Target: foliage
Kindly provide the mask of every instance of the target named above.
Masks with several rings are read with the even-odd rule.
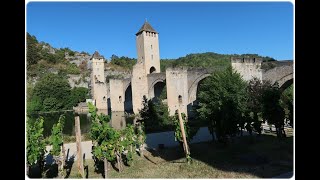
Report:
[[[44,156],[46,152],[45,147],[45,143],[43,135],[43,125],[44,119],[41,117],[39,117],[32,125],[28,119],[27,120],[27,164],[29,165],[33,165],[37,163],[42,163],[40,162],[44,161]]]
[[[285,136],[285,133],[283,128],[284,124],[285,113],[283,108],[280,104],[281,92],[279,88],[277,82],[276,84],[267,86],[266,87],[262,96],[263,105],[263,109],[262,113],[263,117],[268,123],[273,124],[275,125],[277,133],[277,137],[282,138],[280,137]]]
[[[63,106],[61,102],[59,102],[56,98],[52,97],[47,97],[49,98],[45,98],[43,102],[43,108],[41,108],[45,111],[52,111],[60,109]]]
[[[263,62],[261,65],[261,69],[265,70],[266,71],[273,68],[277,66],[276,63],[277,62],[271,61],[269,62]]]
[[[109,123],[110,117],[101,113],[99,116],[97,113],[97,109],[92,103],[88,103],[89,111],[92,120],[91,129],[90,135],[94,145],[92,151],[94,158],[101,161],[105,159],[113,164],[116,161],[120,162],[122,160],[122,156],[126,157],[124,160],[127,165],[131,164],[133,150],[132,146],[136,144],[136,137],[134,133],[134,129],[133,126],[129,125],[123,130],[117,130],[111,127]],[[96,162],[96,169],[100,165]],[[120,167],[120,164],[117,165]]]
[[[30,65],[36,64],[39,60],[40,62],[41,57],[39,53],[40,49],[38,46],[38,42],[35,36],[31,36],[28,32],[27,34],[27,69],[31,68],[30,67]]]
[[[27,75],[28,79],[31,77],[40,77],[43,75],[53,71],[62,71],[62,73],[71,74],[80,74],[80,69],[75,64],[71,64],[67,59],[66,61],[65,55],[74,56],[76,51],[71,51],[69,47],[57,49],[50,46],[50,44],[43,42],[38,42],[35,36],[31,36],[28,32],[27,34]]]
[[[261,119],[262,107],[263,84],[260,79],[259,79],[255,77],[249,81],[247,90],[248,92],[247,109],[244,116],[245,116],[245,121],[242,122],[248,123],[247,124],[246,129],[251,133],[253,128],[254,128],[260,135],[262,130],[261,126],[262,120],[259,119]],[[253,126],[252,128],[251,126],[252,124]]]
[[[64,127],[65,117],[64,115],[61,115],[57,124],[53,125],[52,130],[52,132],[50,138],[50,145],[52,145],[52,148],[50,152],[53,156],[59,156],[61,151],[61,147],[63,144],[63,136],[62,132]]]
[[[226,71],[216,73],[209,77],[205,79],[203,83],[199,86],[199,109],[196,110],[199,112],[200,118],[210,120],[211,122],[212,128],[215,128],[218,139],[222,141],[226,140],[226,136],[235,135],[238,131],[238,125],[242,117],[243,112],[245,111],[245,107],[247,99],[247,90],[246,92],[247,85],[245,81],[241,78],[240,74],[233,71],[231,67],[227,67]]]
[[[40,97],[35,96],[34,95],[30,101],[27,101],[27,113],[28,115],[32,113],[33,112],[41,111],[42,109],[42,103]]]
[[[269,61],[273,59],[267,56],[266,57],[260,56],[257,54],[240,54],[242,55],[234,54],[220,54],[212,52],[208,52],[204,53],[197,53],[189,54],[184,57],[180,57],[176,59],[161,59],[160,64],[161,72],[165,72],[166,67],[179,67],[183,66],[190,67],[199,67],[208,68],[217,71],[222,71],[226,69],[231,63],[230,62],[231,57],[247,57],[256,58],[260,57],[261,58],[265,61]]]
[[[136,132],[135,134],[135,129],[133,125],[128,124],[125,129],[122,130],[121,133],[122,140],[121,143],[123,146],[125,151],[123,153],[124,157],[124,161],[127,165],[131,165],[131,164],[133,160],[133,155],[135,151],[136,142],[138,141],[137,136]]]
[[[69,98],[70,94],[70,86],[67,80],[64,78],[58,75],[54,74],[47,74],[36,83],[33,92],[33,96],[37,97],[39,98],[41,103],[42,103],[42,110],[66,109],[70,107],[67,106]]]
[[[143,120],[142,122],[140,122],[138,126],[140,126],[140,127],[136,128],[135,132],[136,131],[137,138],[136,143],[138,147],[141,147],[145,142],[146,139],[145,128]]]
[[[113,54],[111,57],[111,59],[110,63],[113,64],[120,66],[127,69],[132,69],[133,67],[133,65],[135,65],[137,60],[134,58],[124,57],[126,56],[119,57]]]
[[[63,147],[63,133],[62,133],[64,126],[65,120],[65,116],[63,115],[62,114],[59,118],[58,123],[53,125],[51,135],[49,139],[50,143],[51,146],[52,144],[52,148],[50,151],[51,156],[52,154],[54,161],[55,159],[55,164],[59,165],[58,166],[58,172],[59,178],[62,178],[64,175],[64,170],[63,172],[64,167],[63,165],[65,160],[64,153],[62,153]]]
[[[143,107],[139,112],[140,116],[143,122],[146,129],[146,133],[156,132],[166,130],[171,130],[172,128],[172,121],[169,116],[168,107],[167,105],[163,104],[162,99],[157,100],[153,101],[154,100],[148,100],[144,95],[142,105],[143,103]]]
[[[68,63],[67,65],[67,69],[66,67],[65,72],[68,74],[80,74],[80,70],[76,64],[72,63]]]
[[[81,102],[85,102],[88,97],[89,99],[89,89],[84,87],[75,87],[71,89],[71,92],[69,98],[69,103],[71,103],[67,106],[74,107],[72,106],[77,106],[77,104]]]
[[[181,116],[183,120],[183,123],[185,131],[186,139],[188,143],[189,143],[196,134],[199,128],[200,127],[191,127],[189,123],[185,114],[186,113],[181,113]],[[177,112],[172,118],[174,124],[175,130],[174,129],[175,139],[182,143],[183,142],[181,129],[180,126],[178,114]]]
[[[281,96],[281,105],[286,111],[286,117],[289,121],[289,123],[292,127],[293,125],[293,85],[289,86],[287,89],[286,88],[283,92]]]

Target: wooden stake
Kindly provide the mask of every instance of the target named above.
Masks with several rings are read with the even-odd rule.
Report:
[[[62,170],[64,170],[65,164],[66,159],[65,150],[64,144],[63,143],[61,149],[62,147]]]
[[[108,161],[105,157],[104,160],[104,169],[105,179],[107,179],[108,175]]]
[[[139,146],[139,153],[142,158],[143,156],[143,144]],[[139,131],[142,132],[142,126],[141,121],[138,126]],[[141,135],[138,137],[140,142],[142,141],[142,136]]]
[[[184,149],[187,157],[189,154],[188,145],[186,139],[185,131],[182,117],[179,108],[178,110],[178,114],[180,127],[182,135],[184,147]]]
[[[81,174],[82,178],[85,178],[84,173],[84,169],[82,156],[81,145],[81,135],[80,124],[80,120],[79,116],[75,116],[75,129],[76,139],[77,153],[78,161],[77,165],[79,174]]]

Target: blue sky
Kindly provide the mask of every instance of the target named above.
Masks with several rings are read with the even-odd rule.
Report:
[[[135,35],[146,19],[159,34],[160,58],[178,58],[191,53],[214,52],[224,54],[240,54],[249,53],[272,57],[278,60],[284,60],[293,59],[293,5],[289,2],[94,2],[32,2],[27,4],[26,28],[29,33],[36,36],[39,41],[49,42],[55,48],[66,47],[76,51],[85,51],[91,54],[97,49],[108,60],[112,54],[137,58]]]

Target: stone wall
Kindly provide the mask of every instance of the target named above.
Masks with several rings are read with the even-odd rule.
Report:
[[[262,59],[260,58],[232,58],[231,61],[232,68],[242,75],[243,79],[247,81],[251,80],[253,77],[257,77],[258,79],[262,80],[262,72],[261,67]]]
[[[273,85],[276,81],[279,83],[279,87],[280,87],[287,81],[291,79],[293,79],[293,64],[285,65],[277,67],[276,67],[265,72],[263,72],[263,78],[262,80],[266,81],[266,80],[271,82]]]
[[[107,85],[105,81],[104,70],[104,60],[103,58],[97,59],[93,58],[91,63],[92,63],[91,85],[91,89],[92,99],[94,99],[96,107],[99,109],[108,109],[108,98],[107,91],[108,93],[107,86]]]
[[[124,101],[125,97],[123,84],[123,80],[119,79],[110,79],[109,83],[110,87],[110,93],[111,109],[112,113],[114,111],[124,111]]]
[[[186,114],[187,114],[188,96],[188,75],[187,68],[167,68],[166,71],[167,94],[169,113],[170,115],[174,115],[176,110],[180,107],[180,111]]]
[[[135,114],[139,113],[139,110],[142,109],[143,105],[142,107],[143,96],[146,96],[146,98],[150,98],[148,96],[148,81],[147,76],[145,73],[145,71],[143,63],[137,63],[137,64],[133,66],[132,78],[131,82],[132,88],[132,99],[133,111]]]

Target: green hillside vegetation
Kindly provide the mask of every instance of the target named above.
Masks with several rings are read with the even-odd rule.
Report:
[[[229,64],[230,66],[230,61],[231,57],[241,57],[262,58],[264,62],[269,62],[262,67],[269,69],[276,66],[275,59],[267,56],[266,57],[260,56],[257,54],[220,54],[212,52],[207,52],[205,53],[199,53],[189,54],[184,57],[180,57],[176,59],[160,59],[160,66],[161,72],[165,72],[165,69],[169,67],[183,67],[181,66],[190,67],[200,67],[209,68],[215,70],[224,70]],[[121,67],[125,70],[131,70],[136,63],[138,59],[122,56],[120,57],[116,55],[111,56],[110,64],[117,65],[114,67]]]
[[[38,42],[37,38],[27,33],[27,75],[28,79],[32,77],[41,77],[49,72],[56,73],[64,75],[69,74],[75,74],[86,73],[84,69],[80,69],[77,65],[69,62],[65,57],[65,53],[69,53],[69,56],[74,56],[75,52],[67,48],[59,48],[61,49],[52,48],[48,43],[42,42]],[[88,54],[83,52],[81,53]]]
[[[113,54],[111,57],[110,64],[115,65],[122,67],[127,70],[132,70],[133,66],[136,64],[137,60],[135,58],[131,58],[123,56],[119,57],[118,56]]]
[[[77,87],[71,88],[68,81],[68,74],[73,74],[80,75],[82,80],[84,80],[86,76],[89,76],[89,72],[85,60],[78,66],[67,60],[65,54],[67,54],[72,57],[76,52],[71,50],[68,48],[63,48],[57,49],[50,46],[50,44],[43,42],[38,42],[35,36],[33,36],[27,33],[27,57],[26,61],[27,65],[27,111],[28,115],[41,111],[52,111],[64,109],[71,109],[79,103],[85,101],[89,94],[89,88]],[[30,81],[34,77],[39,79],[34,83]],[[80,53],[88,55],[85,51]]]
[[[208,52],[204,53],[201,53],[189,54],[184,57],[181,57],[177,59],[164,59],[160,60],[161,72],[164,72],[167,67],[179,67],[183,66],[190,67],[200,67],[207,68],[215,70],[222,70],[226,69],[227,66],[231,64],[231,57],[245,57],[258,58],[262,58],[264,62],[265,61],[276,61],[272,58],[267,56],[266,57],[260,56],[257,54],[220,54],[212,52]]]

